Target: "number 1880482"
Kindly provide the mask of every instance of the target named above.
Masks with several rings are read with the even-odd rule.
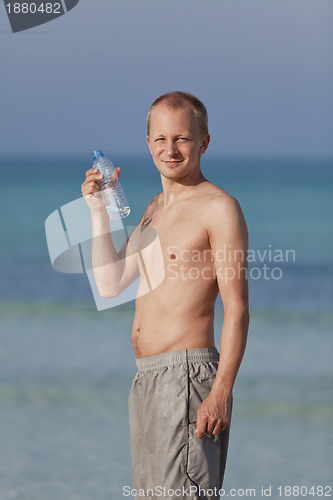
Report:
[[[24,2],[22,3],[16,2],[6,4],[6,9],[7,7],[8,14],[33,14],[37,13],[56,14],[61,14],[61,3],[53,3],[49,2],[45,3],[37,4],[33,2],[32,3]]]

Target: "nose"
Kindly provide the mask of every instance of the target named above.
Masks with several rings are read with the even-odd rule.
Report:
[[[174,155],[178,153],[178,150],[176,141],[170,140],[167,145],[167,152],[169,156],[169,157],[173,157]]]

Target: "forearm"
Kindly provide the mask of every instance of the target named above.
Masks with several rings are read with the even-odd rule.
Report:
[[[248,305],[245,304],[241,306],[239,305],[233,307],[225,308],[224,318],[220,346],[220,357],[219,364],[215,380],[212,389],[212,393],[219,397],[231,397],[233,386],[245,351],[249,321]]]
[[[101,212],[92,213],[92,265],[97,287],[102,296],[106,296],[110,294],[110,290],[116,290],[122,274],[122,262],[114,246],[111,235],[109,217],[107,212],[99,213]]]

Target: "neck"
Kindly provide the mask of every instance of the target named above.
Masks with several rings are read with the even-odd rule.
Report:
[[[192,193],[200,183],[207,181],[203,175],[200,169],[195,172],[196,173],[191,172],[190,175],[184,177],[180,179],[170,179],[165,177],[161,175],[161,180],[163,191],[163,197],[164,207],[175,201],[186,197]]]

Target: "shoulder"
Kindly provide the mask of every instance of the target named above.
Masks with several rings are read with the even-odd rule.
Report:
[[[205,216],[205,224],[209,232],[223,229],[226,231],[229,229],[238,229],[246,233],[247,229],[244,215],[240,204],[238,200],[226,191],[211,183],[206,188],[204,218]]]
[[[242,212],[240,204],[237,199],[230,194],[226,191],[215,185],[209,182],[205,187],[205,191],[204,196],[206,209],[210,209],[210,215],[212,218],[216,214],[223,214],[231,216],[235,215],[238,213]]]

